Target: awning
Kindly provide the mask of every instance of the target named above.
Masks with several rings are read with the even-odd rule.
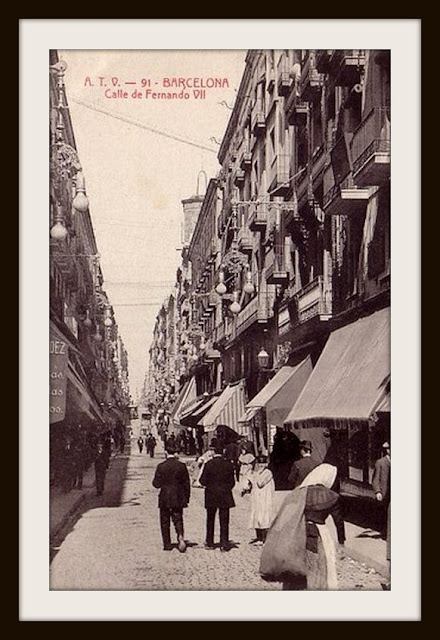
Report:
[[[204,427],[207,432],[215,430],[216,426],[221,425],[225,425],[238,432],[239,428],[238,425],[240,416],[244,413],[246,401],[246,395],[245,380],[240,380],[239,382],[233,383],[226,387],[213,405],[206,414],[197,424]]]
[[[199,421],[208,411],[218,399],[219,394],[212,396],[208,394],[200,397],[185,409],[180,416],[180,421],[183,426],[195,427]]]
[[[79,377],[70,362],[68,363],[67,377],[68,383],[70,383],[75,391],[75,403],[78,411],[84,414],[93,420],[98,420],[104,423],[102,411],[96,401],[91,397],[84,384]]]
[[[175,404],[174,405],[170,417],[170,425],[172,422],[175,427],[180,427],[180,417],[182,412],[185,407],[196,399],[196,383],[194,375],[190,380],[185,383],[180,392]]]
[[[245,414],[241,416],[240,422],[246,422],[251,420],[262,407],[266,408],[266,419],[268,424],[278,426],[282,426],[284,420],[291,410],[311,374],[313,368],[310,356],[308,356],[295,366],[283,366],[275,375],[253,399],[247,403]]]
[[[375,413],[390,413],[391,409],[390,395],[386,395],[379,403],[375,410]]]
[[[390,309],[386,308],[354,322],[333,332],[330,336],[325,347],[298,400],[285,420],[285,424],[292,424],[297,428],[317,427],[346,428],[349,422],[358,421],[367,421],[371,418],[379,397],[390,378]]]
[[[263,407],[257,406],[253,407],[251,407],[245,410],[245,412],[239,419],[239,423],[247,423],[252,421],[252,420],[257,414],[261,409]]]

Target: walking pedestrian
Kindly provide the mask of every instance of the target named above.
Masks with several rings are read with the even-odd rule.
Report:
[[[174,443],[167,442],[166,451],[167,456],[166,460],[158,465],[152,483],[154,487],[160,489],[158,504],[160,512],[160,524],[164,550],[168,551],[172,549],[170,531],[170,520],[172,520],[177,536],[177,547],[180,552],[185,553],[187,547],[184,537],[183,508],[187,507],[190,499],[190,481],[187,466],[176,458],[176,448]]]
[[[94,462],[95,470],[95,474],[96,492],[98,496],[102,495],[104,488],[106,473],[108,465],[107,456],[105,449],[102,443],[98,443],[97,454]]]
[[[137,442],[139,450],[139,454],[140,452],[141,454],[143,449],[144,443],[143,439],[141,435],[139,435]]]
[[[207,513],[205,549],[214,549],[214,539],[215,517],[218,509],[219,514],[220,530],[220,550],[226,552],[230,550],[231,546],[229,540],[229,524],[230,508],[235,506],[232,491],[235,484],[234,469],[231,463],[222,457],[223,447],[217,444],[214,449],[214,457],[205,464],[201,475],[199,479],[201,485],[205,487],[205,508]]]
[[[146,442],[146,453],[151,457],[149,458],[154,458],[154,452],[156,445],[156,439],[151,433],[147,435]]]
[[[336,569],[336,551],[331,529],[327,520],[339,498],[338,494],[330,490],[335,480],[337,468],[324,462],[314,468],[297,488],[289,492],[269,530],[260,560],[260,572],[264,580],[283,582],[283,590],[334,590],[338,588]]]
[[[379,504],[379,510],[381,537],[386,540],[388,532],[388,522],[390,498],[390,445],[387,441],[383,443],[382,448],[383,456],[376,461],[372,480],[372,484],[376,499]]]

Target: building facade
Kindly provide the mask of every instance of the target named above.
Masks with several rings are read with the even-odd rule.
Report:
[[[50,51],[50,209],[49,213],[50,235],[50,413],[51,435],[51,478],[55,483],[61,479],[62,471],[60,463],[66,443],[98,434],[107,428],[125,428],[129,398],[129,387],[127,354],[115,323],[114,310],[103,287],[104,283],[85,187],[85,180],[77,149],[63,80],[67,67],[55,51]]]
[[[250,401],[283,366],[295,367],[309,357],[315,379],[336,340],[348,326],[357,334],[360,320],[382,317],[389,325],[390,285],[390,57],[388,51],[352,50],[249,50],[240,87],[218,154],[221,169],[215,179],[210,181],[184,261],[190,260],[191,278],[182,304],[177,305],[177,324],[182,323],[183,308],[191,325],[199,327],[190,341],[191,358],[199,380],[198,393],[211,392],[244,379]],[[374,411],[373,404],[369,415],[340,416],[329,406],[329,415],[314,416],[312,411],[274,425],[303,434],[319,428],[332,446],[337,443],[342,476],[360,485],[368,485],[373,462],[380,454],[380,441],[389,437],[389,409]],[[389,365],[381,364],[382,386],[377,398],[386,404],[390,386]],[[369,379],[374,376],[374,363],[366,363],[367,354],[357,369]],[[381,353],[389,354],[389,342],[380,337]],[[179,359],[188,345],[180,340],[176,354]],[[210,362],[205,356],[209,348],[219,357]],[[307,397],[307,382],[300,399]],[[354,348],[352,359],[361,358]]]

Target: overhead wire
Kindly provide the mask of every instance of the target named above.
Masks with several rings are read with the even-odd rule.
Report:
[[[96,112],[101,113],[115,119],[151,132],[174,140],[198,148],[217,154],[219,150],[207,146],[185,137],[168,132],[152,125],[146,124],[129,117],[114,113],[96,105],[85,101],[71,95],[69,100]]]

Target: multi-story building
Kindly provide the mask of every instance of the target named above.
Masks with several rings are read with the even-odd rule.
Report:
[[[190,280],[178,282],[177,325],[194,328],[190,341],[182,329],[176,357],[186,362],[185,375],[194,374],[198,383],[197,393],[209,393],[243,382],[249,404],[239,424],[231,411],[229,426],[238,431],[265,432],[255,443],[268,451],[276,426],[313,440],[317,452],[324,457],[330,444],[336,452],[342,476],[360,490],[368,486],[374,459],[378,457],[381,440],[389,437],[389,399],[390,377],[389,338],[390,270],[390,59],[388,51],[348,50],[248,51],[245,69],[218,156],[221,166],[218,177],[210,182],[181,269],[191,268]],[[208,347],[221,357],[209,362],[205,355]]]
[[[86,193],[84,175],[78,154],[63,80],[66,66],[55,51],[50,51],[50,335],[50,409],[51,439],[58,442],[52,446],[52,452],[60,449],[62,441],[73,437],[78,428],[98,431],[105,426],[125,425],[129,397],[127,356],[119,337],[113,309],[103,287],[104,282]],[[57,462],[52,455],[53,468]]]
[[[374,366],[368,367],[352,347],[353,376],[363,371],[366,386],[371,377],[375,382],[370,390],[372,407],[389,386],[389,350],[381,329],[389,327],[390,137],[390,69],[388,52],[356,50],[249,51],[237,100],[218,154],[222,166],[219,183],[224,198],[218,220],[218,231],[221,245],[222,283],[227,291],[226,314],[215,327],[216,345],[221,351],[225,382],[245,378],[249,397],[253,398],[267,377],[285,365],[296,367],[308,357],[315,368],[311,384],[323,367],[316,367],[329,338],[337,329],[348,328],[341,338],[349,340],[349,331],[358,332],[358,320],[367,315],[371,319],[363,321],[377,341],[370,348],[371,357],[382,361],[375,379]],[[379,454],[378,444],[389,428],[389,411],[354,416],[358,435],[350,436],[350,427],[342,429],[337,407],[328,406],[329,415],[314,416],[312,409],[303,416],[293,414],[285,426],[308,428],[320,449],[327,446],[317,434],[332,431],[333,441],[341,442],[345,476],[364,483],[371,477],[372,460]],[[303,379],[292,404],[301,393],[300,410],[308,393]],[[262,377],[258,354],[269,356]],[[278,412],[276,426],[282,426],[289,415]],[[383,386],[377,384],[377,375],[383,375]],[[344,354],[335,354],[335,367]]]

